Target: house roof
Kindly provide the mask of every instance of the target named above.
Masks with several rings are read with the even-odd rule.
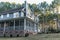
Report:
[[[28,6],[28,3],[27,5],[26,0],[24,5],[23,5],[19,8],[12,9],[0,12],[0,15],[5,14],[17,12],[19,11],[26,12],[26,6]],[[29,7],[32,12],[34,10]]]
[[[0,12],[0,15],[5,14],[11,13],[19,11],[23,11],[21,10],[25,7],[19,7],[21,8],[17,8],[4,11]]]

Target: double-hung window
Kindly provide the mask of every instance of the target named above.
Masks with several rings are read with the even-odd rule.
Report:
[[[13,18],[13,13],[9,14],[9,17],[12,18]]]
[[[5,20],[7,18],[7,14],[4,14],[3,17]]]

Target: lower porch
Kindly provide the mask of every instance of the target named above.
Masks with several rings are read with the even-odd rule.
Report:
[[[37,28],[36,23],[33,22],[33,21],[26,19],[13,19],[15,20],[10,20],[0,21],[0,35],[7,34],[5,35],[10,35],[11,34],[15,36],[17,34],[24,35],[25,32],[26,34],[27,30],[30,34],[31,33],[35,32],[33,33],[37,32]]]

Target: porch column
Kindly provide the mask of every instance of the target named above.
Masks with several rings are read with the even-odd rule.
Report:
[[[24,20],[24,30],[26,30],[26,17]]]
[[[14,21],[14,31],[15,29],[15,19]]]
[[[36,23],[34,23],[34,28],[35,32],[38,32],[38,28]]]
[[[4,30],[3,35],[5,33],[6,23],[5,21],[4,23]]]

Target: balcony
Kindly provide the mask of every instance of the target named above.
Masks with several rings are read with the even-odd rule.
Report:
[[[0,16],[0,20],[7,20],[11,19],[16,18],[24,17],[24,13],[10,13],[12,14],[7,15],[9,14],[2,15]]]

